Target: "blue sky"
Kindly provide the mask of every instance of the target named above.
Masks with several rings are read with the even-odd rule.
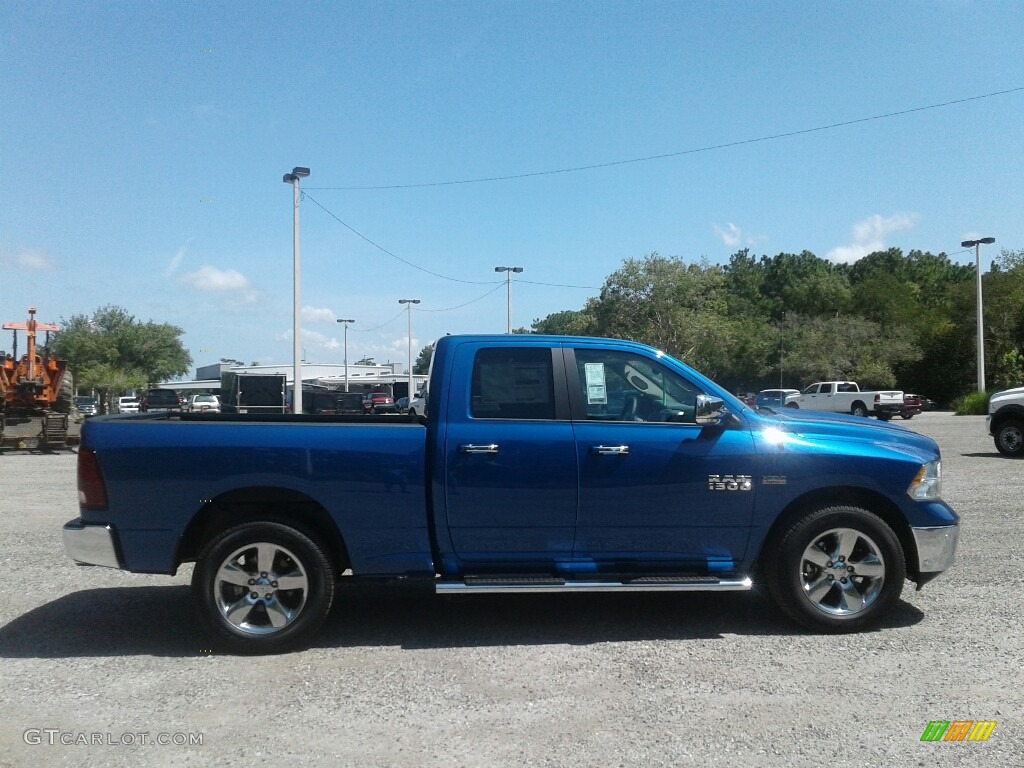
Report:
[[[772,140],[753,140],[1022,88],[1023,4],[937,0],[930,2],[684,2],[6,3],[0,33],[0,317],[20,321],[31,303],[48,322],[116,303],[140,318],[179,325],[197,366],[225,357],[279,364],[292,357],[292,191],[280,178],[294,166],[311,167],[301,205],[303,346],[310,362],[342,362],[340,317],[357,319],[349,333],[349,359],[406,360],[407,319],[398,299],[421,299],[412,317],[415,350],[444,333],[505,331],[505,289],[495,265],[523,266],[512,291],[515,327],[563,309],[579,309],[624,259],[652,253],[721,263],[742,246],[758,255],[806,251],[845,262],[886,246],[954,254],[965,237],[994,236],[982,268],[1002,249],[1024,249],[1024,90]],[[417,185],[536,173],[676,153],[671,157],[570,172],[480,183]],[[410,267],[355,234],[337,220],[422,270]]]

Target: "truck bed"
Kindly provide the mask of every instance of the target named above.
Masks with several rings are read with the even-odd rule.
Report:
[[[253,488],[273,489],[267,496],[288,498],[289,506],[303,498],[325,510],[346,533],[349,564],[363,574],[433,572],[426,516],[425,426],[402,419],[379,417],[249,414],[138,415],[95,417],[86,426],[90,448],[101,458],[110,505],[103,518],[119,531],[125,568],[139,572],[174,573],[176,565],[174,554],[189,546],[191,509],[198,519],[214,512],[210,502],[237,488],[249,489],[239,503],[264,501]],[[171,553],[165,543],[169,535],[177,538],[179,546]]]

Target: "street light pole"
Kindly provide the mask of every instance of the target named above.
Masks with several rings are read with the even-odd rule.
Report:
[[[310,169],[303,167],[295,167],[291,173],[285,173],[282,179],[284,183],[291,183],[293,188],[293,306],[293,390],[292,413],[302,414],[301,330],[300,266],[299,207],[300,194],[299,185],[299,179],[310,176]]]
[[[979,392],[985,392],[985,373],[983,327],[982,276],[980,261],[980,244],[993,244],[995,241],[994,237],[986,237],[980,239],[961,241],[961,247],[969,248],[973,246],[976,252],[976,272],[977,352],[977,387]]]
[[[412,305],[421,303],[419,299],[401,299],[398,303],[407,305],[408,315],[408,391],[407,395],[410,400],[412,399],[414,386],[413,377],[412,348],[412,332],[411,317]]]
[[[338,319],[336,322],[344,324],[344,356],[345,378],[345,393],[349,392],[349,371],[347,353],[347,335],[349,324],[356,321],[353,319]]]
[[[507,293],[507,333],[512,334],[512,328],[511,295],[511,277],[512,273],[521,273],[524,271],[522,267],[499,266],[494,268],[496,272],[500,273],[502,272],[506,273]]]

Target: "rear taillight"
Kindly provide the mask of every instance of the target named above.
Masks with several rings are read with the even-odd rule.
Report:
[[[80,447],[78,455],[77,468],[77,480],[80,506],[89,509],[105,509],[107,505],[107,498],[105,486],[99,464],[95,452]]]
[[[879,394],[875,394],[874,398],[874,402],[877,403],[879,403],[881,398]]]

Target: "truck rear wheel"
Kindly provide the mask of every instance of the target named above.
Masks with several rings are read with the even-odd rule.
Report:
[[[333,600],[335,585],[335,569],[321,546],[306,534],[290,526],[274,522],[250,522],[226,530],[206,544],[197,561],[192,580],[193,593],[202,616],[224,647],[238,653],[280,653],[304,644],[316,633],[328,614]]]
[[[876,414],[879,421],[889,421],[892,417],[892,413],[884,411],[880,411]]]
[[[859,630],[880,620],[899,599],[906,574],[902,549],[894,532],[883,520],[865,509],[851,506],[837,506],[820,509],[807,515],[766,543],[763,567],[770,595],[783,612],[796,622],[812,630],[835,633]]]
[[[1012,456],[1021,456],[1024,452],[1024,421],[1013,419],[1009,419],[1000,423],[995,431],[994,439],[997,450],[1003,455]]]
[[[862,402],[858,401],[853,404],[851,410],[851,414],[855,416],[862,417],[868,417],[868,410]]]

